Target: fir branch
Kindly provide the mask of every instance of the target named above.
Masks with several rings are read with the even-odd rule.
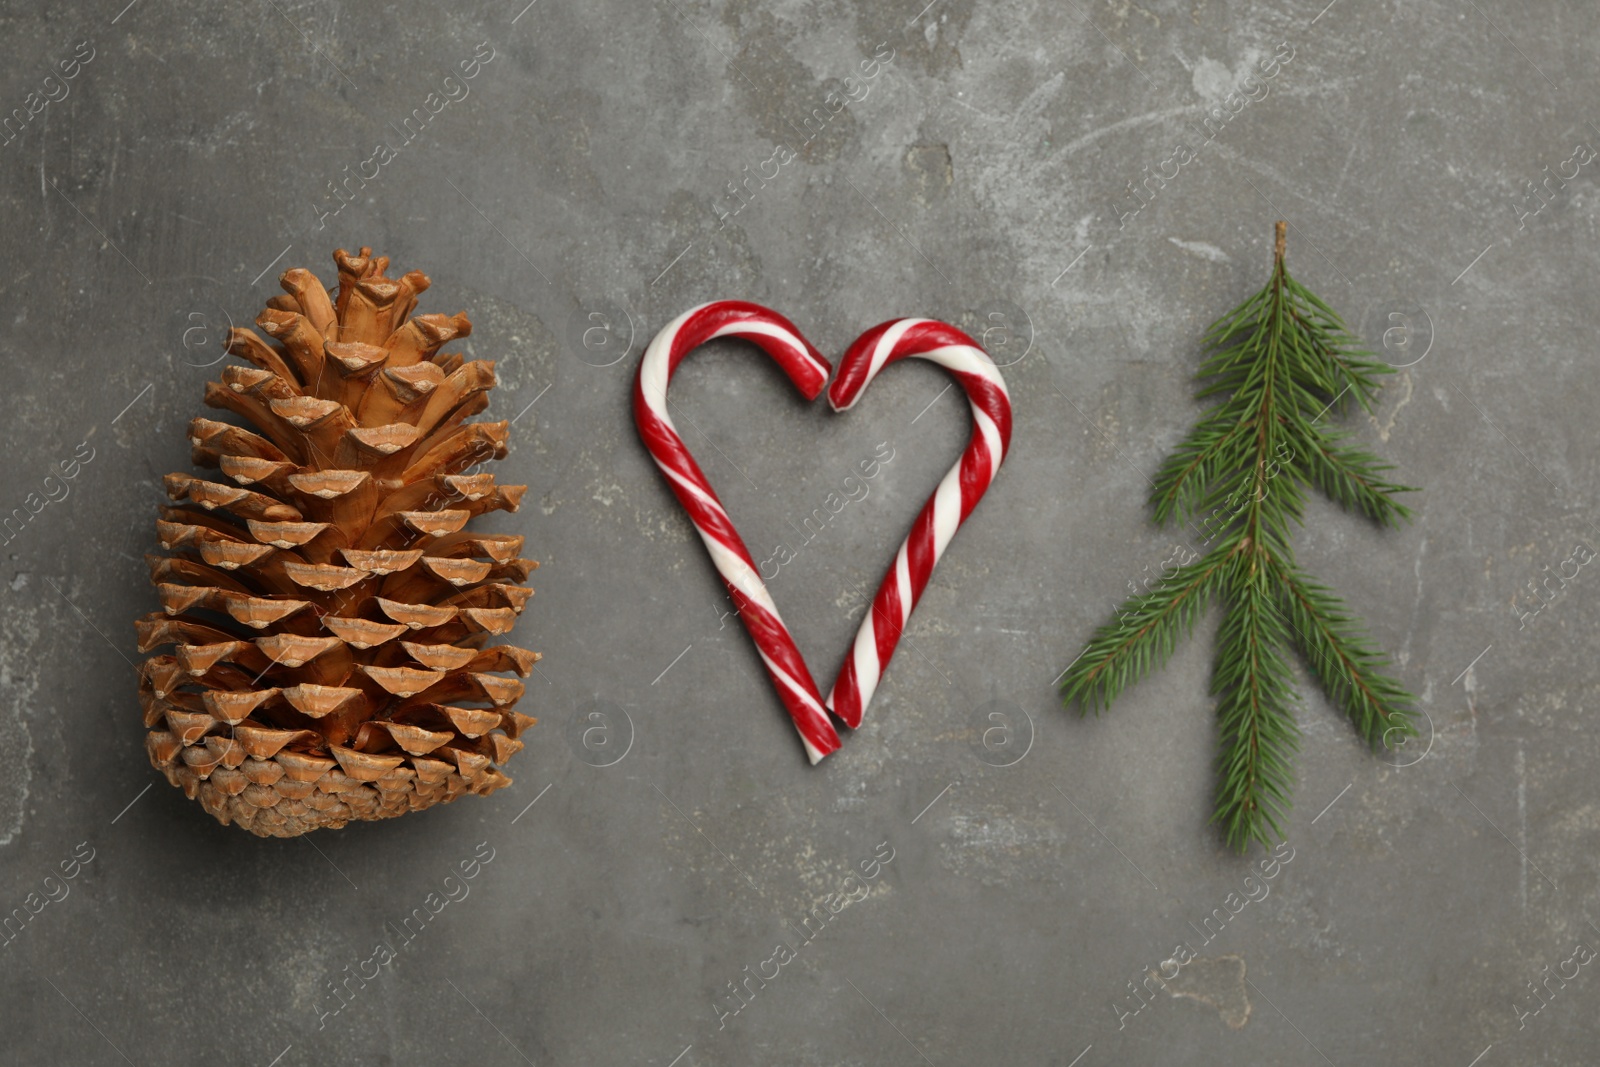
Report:
[[[1399,682],[1381,672],[1390,665],[1387,656],[1372,644],[1360,620],[1352,616],[1328,587],[1314,580],[1295,564],[1274,563],[1285,607],[1299,637],[1300,648],[1329,701],[1342,710],[1372,749],[1403,743],[1404,738],[1418,734],[1411,717],[1414,699]]]
[[[1207,487],[1213,485],[1222,475],[1223,451],[1234,437],[1247,429],[1247,424],[1232,419],[1209,417],[1199,424],[1193,432],[1163,464],[1156,477],[1152,494],[1158,525],[1175,518],[1180,525],[1199,510],[1199,502]]]
[[[1270,848],[1269,829],[1281,839],[1281,822],[1290,805],[1292,755],[1298,748],[1299,730],[1292,714],[1294,692],[1286,652],[1290,639],[1265,571],[1258,567],[1253,575],[1235,574],[1218,640],[1211,692],[1220,699],[1217,711],[1220,733],[1218,796],[1212,822],[1222,824],[1228,845],[1243,851],[1253,839]],[[1234,566],[1240,572],[1250,570],[1252,561],[1242,554]]]
[[[1227,560],[1225,554],[1214,552],[1183,566],[1154,590],[1128,598],[1118,611],[1116,621],[1100,626],[1082,653],[1066,673],[1061,684],[1066,703],[1078,702],[1082,713],[1106,708],[1125,688],[1165,663],[1180,636],[1191,634],[1195,622],[1219,586]]]
[[[1157,524],[1184,523],[1201,514],[1207,554],[1177,569],[1155,589],[1127,599],[1114,621],[1101,625],[1062,677],[1062,698],[1085,712],[1106,709],[1125,689],[1168,660],[1180,636],[1191,633],[1202,610],[1215,600],[1223,607],[1212,680],[1221,738],[1215,815],[1229,844],[1241,850],[1280,833],[1290,803],[1291,763],[1299,738],[1287,650],[1297,645],[1327,696],[1373,747],[1413,733],[1414,698],[1386,672],[1390,664],[1336,594],[1300,571],[1293,554],[1292,529],[1303,522],[1306,488],[1314,486],[1340,506],[1385,526],[1396,526],[1411,513],[1393,497],[1412,490],[1385,477],[1393,467],[1351,443],[1350,434],[1322,422],[1355,405],[1368,412],[1388,366],[1361,348],[1332,309],[1289,275],[1284,258],[1284,223],[1278,223],[1272,274],[1266,286],[1208,328],[1197,396],[1214,403],[1161,466],[1149,497]]]
[[[1364,411],[1370,412],[1372,400],[1380,386],[1379,377],[1394,373],[1394,369],[1361,347],[1360,342],[1350,335],[1341,318],[1327,305],[1303,286],[1289,277],[1285,271],[1285,287],[1293,314],[1312,343],[1308,351],[1312,368],[1321,370],[1328,378],[1326,387],[1341,412],[1346,391],[1354,394]]]
[[[1399,485],[1383,478],[1382,473],[1395,468],[1366,452],[1343,444],[1348,434],[1326,432],[1308,442],[1305,450],[1308,476],[1328,497],[1347,509],[1358,512],[1382,525],[1397,527],[1411,516],[1409,509],[1392,499],[1393,494],[1416,491],[1414,487]]]

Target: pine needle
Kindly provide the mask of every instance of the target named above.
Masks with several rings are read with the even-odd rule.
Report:
[[[1220,737],[1215,815],[1229,846],[1244,852],[1253,841],[1270,848],[1289,811],[1299,731],[1294,714],[1296,699],[1288,656],[1296,648],[1323,691],[1373,748],[1397,744],[1414,735],[1414,697],[1387,673],[1391,663],[1336,594],[1303,571],[1294,560],[1291,525],[1302,525],[1306,489],[1313,486],[1336,503],[1383,526],[1397,527],[1411,512],[1393,498],[1414,489],[1387,479],[1393,467],[1351,443],[1350,433],[1327,424],[1353,405],[1369,412],[1382,378],[1394,370],[1363,349],[1331,308],[1288,275],[1284,259],[1285,223],[1278,222],[1273,274],[1264,288],[1208,328],[1197,396],[1216,401],[1162,465],[1155,479],[1150,501],[1158,524],[1196,525],[1206,551],[1171,572],[1154,588],[1126,599],[1115,619],[1099,627],[1061,680],[1063,702],[1099,714],[1131,685],[1164,664],[1210,603],[1223,608],[1212,679]]]

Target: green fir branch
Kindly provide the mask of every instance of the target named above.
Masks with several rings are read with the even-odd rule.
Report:
[[[1129,597],[1118,611],[1116,621],[1101,626],[1061,681],[1065,701],[1076,702],[1084,713],[1106,709],[1123,690],[1166,662],[1180,636],[1191,634],[1196,620],[1219,588],[1227,560],[1222,554],[1213,553],[1185,565],[1153,591]]]
[[[1399,527],[1401,521],[1410,519],[1410,510],[1392,498],[1395,493],[1414,492],[1415,488],[1390,482],[1381,475],[1395,468],[1368,453],[1345,444],[1347,434],[1328,431],[1309,443],[1306,449],[1307,469],[1312,481],[1330,498],[1348,510],[1355,511],[1385,526]]]
[[[1307,349],[1308,371],[1321,373],[1334,404],[1336,413],[1343,413],[1346,395],[1353,394],[1364,411],[1370,412],[1373,399],[1381,385],[1379,377],[1393,373],[1393,368],[1366,350],[1348,331],[1340,316],[1318,297],[1285,273],[1284,289],[1291,313],[1303,328],[1302,334],[1309,343]]]
[[[1211,821],[1221,824],[1228,844],[1242,852],[1253,839],[1269,849],[1274,843],[1267,830],[1281,840],[1292,789],[1292,759],[1299,743],[1299,730],[1293,715],[1295,696],[1287,655],[1291,638],[1264,568],[1249,576],[1254,559],[1246,554],[1237,560],[1220,634],[1210,693],[1218,699],[1217,713],[1220,733],[1219,776],[1216,809]]]
[[[1163,464],[1156,477],[1152,495],[1158,523],[1164,525],[1172,518],[1182,523],[1199,510],[1200,501],[1208,486],[1214,485],[1224,472],[1221,463],[1225,449],[1233,438],[1248,429],[1244,424],[1232,419],[1208,417],[1199,424],[1191,434]]]
[[[1295,628],[1303,655],[1330,702],[1343,711],[1373,750],[1402,743],[1405,738],[1418,734],[1412,718],[1414,699],[1399,682],[1382,672],[1391,665],[1387,656],[1372,643],[1361,621],[1349,613],[1342,601],[1325,586],[1294,565],[1275,561],[1274,568],[1282,592],[1283,604]]]
[[[1414,733],[1415,698],[1387,673],[1390,663],[1336,594],[1301,571],[1293,557],[1292,528],[1303,524],[1306,489],[1314,486],[1340,506],[1385,526],[1398,526],[1411,512],[1393,498],[1413,489],[1387,479],[1392,466],[1351,443],[1351,435],[1327,423],[1353,405],[1369,412],[1388,366],[1360,347],[1333,310],[1289,275],[1284,260],[1285,224],[1279,223],[1269,284],[1207,329],[1197,397],[1214,403],[1160,467],[1149,498],[1158,525],[1196,523],[1205,553],[1166,576],[1155,588],[1126,599],[1113,621],[1100,626],[1060,680],[1063,702],[1099,714],[1127,688],[1164,664],[1210,603],[1219,602],[1223,609],[1212,678],[1220,738],[1214,819],[1229,845],[1243,852],[1254,841],[1270,847],[1289,810],[1299,732],[1288,652],[1297,646],[1327,697],[1373,747],[1397,744]]]

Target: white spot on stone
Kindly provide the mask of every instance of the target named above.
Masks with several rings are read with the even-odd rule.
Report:
[[[1213,102],[1220,100],[1233,88],[1234,76],[1227,66],[1217,61],[1203,57],[1194,66],[1192,77],[1192,84],[1196,93],[1206,101]]]
[[[29,794],[33,745],[26,717],[39,685],[34,665],[41,634],[37,608],[11,608],[0,617],[0,763],[9,769],[0,777],[0,846],[9,844],[22,829]]]
[[[1175,237],[1170,237],[1167,239],[1177,247],[1212,262],[1219,263],[1231,262],[1230,257],[1218,247],[1204,242],[1190,242],[1181,240]]]

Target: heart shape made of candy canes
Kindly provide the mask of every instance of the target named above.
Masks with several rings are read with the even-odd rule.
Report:
[[[916,356],[946,368],[966,390],[974,426],[965,450],[923,506],[882,581],[825,703],[751,556],[720,501],[673,425],[665,394],[673,372],[688,353],[713,338],[736,337],[753,342],[777,363],[807,400],[814,400],[827,384],[832,367],[788,319],[754,303],[724,300],[703,304],[680,315],[655,335],[641,359],[632,402],[640,436],[703,540],[797,730],[812,765],[841,746],[829,710],[852,729],[858,727],[909,618],[945,548],[987,490],[1009,447],[1013,419],[1006,385],[990,357],[959,329],[935,320],[908,318],[887,321],[862,333],[844,353],[827,397],[834,412],[848,411],[883,367],[897,360]]]

